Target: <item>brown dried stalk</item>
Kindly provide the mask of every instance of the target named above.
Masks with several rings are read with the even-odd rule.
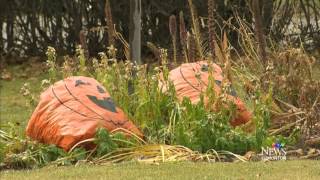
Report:
[[[203,53],[201,36],[199,24],[198,19],[197,12],[193,4],[192,0],[188,0],[190,12],[191,14],[192,25],[193,33],[195,37],[195,39],[196,47],[199,53],[201,59],[205,58],[204,57]]]
[[[193,35],[189,34],[188,35],[187,41],[188,45],[187,44],[188,52],[188,58],[190,62],[195,62],[196,58],[197,58],[197,54],[196,41]]]
[[[185,57],[186,62],[190,61],[188,60],[187,49],[187,30],[186,30],[184,18],[183,13],[184,12],[180,11],[179,16],[179,22],[180,38],[180,42],[182,47],[183,53]]]
[[[115,41],[115,34],[113,22],[112,17],[111,9],[109,0],[106,0],[105,7],[105,14],[107,22],[106,21],[108,28],[108,43],[109,47],[110,45],[114,45]]]
[[[175,15],[171,15],[169,19],[169,26],[170,34],[172,39],[173,49],[173,56],[174,64],[177,64],[177,49],[176,45],[177,33],[177,28],[176,17]]]
[[[147,46],[152,52],[155,56],[159,63],[160,63],[161,59],[161,54],[159,48],[155,47],[157,46],[155,45],[151,42],[147,42]]]
[[[216,39],[215,30],[215,21],[216,7],[215,0],[208,0],[208,21],[209,39],[209,45],[211,52],[212,56],[212,60],[214,60],[215,52],[215,45],[217,41]]]

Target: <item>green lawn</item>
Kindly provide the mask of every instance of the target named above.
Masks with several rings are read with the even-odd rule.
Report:
[[[41,179],[45,180],[50,179],[126,179],[207,179],[291,179],[289,180],[298,179],[304,180],[307,179],[320,179],[320,161],[281,161],[283,162],[253,163],[215,163],[211,164],[207,163],[191,163],[187,162],[171,163],[156,165],[130,163],[113,165],[96,166],[92,165],[84,165],[68,167],[50,167],[34,170],[12,171],[6,171],[0,172],[2,175],[1,179],[11,179],[15,180],[22,179]]]
[[[29,83],[31,89],[31,93],[34,93],[37,99],[39,95],[41,90],[41,80],[46,77],[41,71],[35,72],[36,69],[29,67],[28,69],[28,65],[18,66],[13,66],[15,67],[10,66],[7,70],[12,71],[12,80],[8,81],[2,80],[0,78],[0,128],[4,129],[8,128],[8,122],[15,126],[17,130],[16,132],[20,132],[20,135],[24,135],[24,130],[25,126],[33,111],[33,107],[31,107],[27,100],[20,92],[20,90],[24,83]]]
[[[90,165],[86,165],[62,167],[53,167],[51,166],[39,169],[32,170],[8,171],[0,171],[0,179],[44,179],[110,179],[320,179],[320,161],[284,161],[286,162],[250,163],[192,163],[188,162],[170,163],[154,165],[131,163],[99,166]],[[36,74],[29,72],[28,77],[21,77],[18,75],[24,71],[19,67],[9,67],[9,71],[14,71],[13,80],[9,81],[0,80],[0,128],[5,130],[7,122],[12,122],[22,135],[27,122],[33,110],[26,102],[26,99],[19,93],[20,89],[25,82],[29,82],[31,86],[31,90],[39,95],[41,88],[41,80],[45,78],[45,74]]]

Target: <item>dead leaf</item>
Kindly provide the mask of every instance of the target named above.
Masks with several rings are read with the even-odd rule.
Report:
[[[9,81],[12,80],[12,75],[9,71],[8,72],[5,68],[1,74],[1,79]]]
[[[249,160],[253,158],[255,155],[256,157],[256,153],[253,151],[249,151],[243,156],[248,160]]]

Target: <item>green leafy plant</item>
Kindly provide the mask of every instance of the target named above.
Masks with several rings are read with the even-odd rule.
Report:
[[[97,146],[97,155],[100,156],[104,155],[114,150],[118,147],[116,143],[113,142],[111,137],[108,131],[104,128],[99,128],[96,133],[95,140],[96,138],[95,143]]]

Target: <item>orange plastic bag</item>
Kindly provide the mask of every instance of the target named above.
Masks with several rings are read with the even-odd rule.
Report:
[[[207,86],[208,88],[209,75],[208,71],[209,67],[207,61],[200,61],[193,63],[186,63],[181,65],[177,68],[170,71],[169,74],[169,80],[172,81],[176,91],[177,97],[181,102],[184,97],[188,97],[194,105],[200,101],[200,97],[201,93],[206,92]],[[232,126],[236,126],[244,124],[250,120],[252,115],[247,109],[244,104],[239,97],[238,98],[234,90],[229,94],[227,96],[228,100],[232,101],[236,105],[237,109],[236,117],[230,122]],[[214,89],[215,92],[218,96],[221,92],[221,85],[223,78],[222,69],[216,64],[212,62],[212,75],[215,80]],[[164,93],[167,91],[167,87],[160,81],[160,87]],[[209,103],[208,102],[208,98],[204,97],[205,104]]]
[[[140,130],[131,122],[120,108],[116,107],[109,94],[102,85],[98,83],[95,79],[87,77],[77,76],[75,77],[70,77],[57,82],[41,94],[40,101],[27,125],[26,133],[30,137],[43,143],[54,144],[66,150],[68,150],[78,142],[95,136],[96,130],[99,127],[103,127],[110,131],[120,128],[125,129],[141,137],[143,136]]]

